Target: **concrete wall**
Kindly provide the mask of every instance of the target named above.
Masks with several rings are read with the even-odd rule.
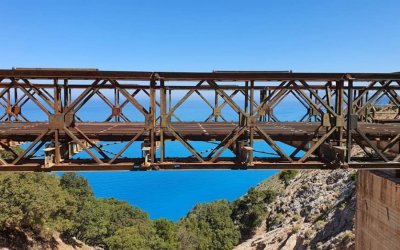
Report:
[[[363,250],[371,249],[386,250],[400,249],[400,178],[396,176],[394,172],[386,171],[365,171],[358,171],[357,190],[356,232],[356,249]]]

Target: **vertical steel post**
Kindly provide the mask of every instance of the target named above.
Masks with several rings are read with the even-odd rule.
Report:
[[[271,106],[269,107],[270,109],[269,113],[270,112],[268,115],[268,122],[271,122],[272,118],[271,116],[273,113],[273,107]],[[271,89],[268,87],[267,90],[268,92],[268,96],[265,98],[268,98],[273,93]]]
[[[368,90],[364,90],[368,92],[366,93],[365,97],[365,101],[363,102],[363,106],[368,102],[369,96],[370,91]],[[365,117],[365,122],[367,122],[368,117],[370,113],[368,109],[369,108],[365,109],[365,115],[366,119]]]
[[[54,80],[54,114],[56,115],[60,115],[61,113],[61,99],[60,90],[58,84],[58,80],[56,77]],[[55,129],[55,135],[54,140],[55,140],[54,144],[55,148],[55,156],[54,154],[55,160],[55,165],[60,164],[61,160],[60,146],[59,137],[59,129]]]
[[[351,159],[351,149],[352,145],[351,140],[352,122],[352,118],[353,102],[353,92],[352,94],[353,89],[352,88],[353,82],[352,80],[348,80],[348,96],[347,121],[347,125],[346,146],[347,150],[346,157],[347,163],[350,163]]]
[[[149,115],[150,123],[150,160],[151,164],[155,164],[155,155],[156,151],[155,138],[156,118],[155,120],[156,114],[156,109],[155,111],[156,103],[156,94],[155,87],[156,83],[154,79],[151,79],[150,84],[150,110]]]
[[[65,108],[69,106],[71,102],[71,94],[72,92],[68,85],[68,79],[64,79],[63,84],[63,106],[61,109],[62,112],[65,116],[64,112]],[[68,145],[66,147],[67,152],[62,154],[65,159],[69,159],[71,147],[72,146]],[[75,120],[75,116],[74,114],[74,118]]]
[[[245,113],[248,113],[249,112],[248,107],[249,98],[248,96],[249,90],[248,92],[249,88],[249,82],[247,81],[245,81],[245,97],[244,95],[245,99],[244,108]]]
[[[172,91],[170,88],[168,92],[169,93],[168,108],[168,113],[171,111],[172,107]]]
[[[266,91],[264,90],[260,90],[258,91],[259,95],[259,104],[261,108],[263,101],[264,100]],[[258,121],[264,121],[264,118],[267,119],[263,116],[265,115],[260,114],[258,118]],[[257,109],[259,108],[258,106]],[[261,109],[260,110],[261,112]],[[265,113],[266,115],[266,112]]]
[[[218,94],[216,88],[214,92],[215,93],[214,104],[214,112],[213,110],[214,114],[214,121],[217,122],[218,122],[218,114],[217,116],[215,112],[218,106]]]
[[[165,156],[165,149],[164,130],[164,126],[166,125],[167,121],[165,120],[167,116],[167,112],[166,107],[167,107],[166,98],[166,92],[164,79],[163,81],[161,78],[160,83],[160,107],[161,111],[160,126],[160,161],[161,163],[164,162]]]
[[[63,84],[63,107],[67,107],[69,104],[69,94],[68,83],[68,79],[64,79]]]
[[[336,82],[336,99],[335,97],[336,105],[336,113],[338,114],[338,118],[336,119],[342,119],[343,115],[344,116],[343,112],[344,96],[344,91],[343,89],[344,85],[344,81],[342,80]],[[336,121],[337,131],[338,146],[344,146],[344,138],[343,140],[344,135],[344,131],[343,126],[338,126],[337,122]]]
[[[14,86],[13,90],[14,88],[14,100],[13,102],[15,106],[18,99],[18,93],[16,88]],[[13,112],[17,119],[18,120],[19,113],[17,112],[16,114],[13,109],[12,113]],[[18,111],[21,112],[21,111],[22,110]]]
[[[7,92],[7,105],[10,109],[11,107],[11,102],[10,89],[8,89]],[[11,121],[11,114],[9,111],[8,116],[8,117],[7,121]]]
[[[118,107],[117,92],[117,88],[114,88],[114,107],[116,108]],[[117,113],[114,113],[114,121],[117,122],[118,122],[119,115],[118,117]]]
[[[310,105],[309,108],[309,116],[308,121],[311,122],[312,122],[313,112],[313,107],[309,104]],[[309,91],[309,98],[312,102],[313,97],[311,91]]]
[[[253,121],[250,122],[252,123],[249,129],[250,133],[250,146],[252,150],[253,151],[249,152],[250,156],[249,157],[249,162],[251,166],[253,163],[253,156],[254,138],[254,126]],[[253,117],[254,113],[254,80],[251,80],[250,83],[250,118]],[[254,119],[254,121],[257,121],[257,119]],[[247,90],[246,93],[248,92]]]

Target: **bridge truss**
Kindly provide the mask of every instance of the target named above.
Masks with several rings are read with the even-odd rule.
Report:
[[[87,69],[13,69],[0,71],[0,105],[3,109],[0,119],[0,143],[2,154],[0,161],[0,171],[63,171],[96,170],[171,169],[221,169],[225,168],[252,169],[311,169],[354,168],[365,169],[400,168],[400,124],[397,118],[400,102],[400,73],[303,73],[281,72],[238,72],[222,71],[207,73],[102,71]],[[383,105],[395,116],[378,119],[373,113]],[[188,153],[175,155],[167,153],[180,146]],[[119,142],[121,146],[110,150],[103,145]],[[285,110],[297,114],[305,113],[300,116],[285,116]],[[211,148],[205,150],[201,143],[211,144]],[[92,109],[94,115],[89,116],[85,109]],[[200,116],[203,111],[209,112],[205,117]],[[86,157],[76,157],[82,153]]]

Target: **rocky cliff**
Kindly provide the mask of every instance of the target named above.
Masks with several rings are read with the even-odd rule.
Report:
[[[256,191],[274,190],[277,195],[273,202],[264,205],[265,216],[261,224],[250,237],[235,248],[236,250],[255,249],[354,249],[354,242],[355,194],[355,172],[343,170],[303,170],[295,173],[291,179],[283,181],[278,175],[265,181],[256,187]]]

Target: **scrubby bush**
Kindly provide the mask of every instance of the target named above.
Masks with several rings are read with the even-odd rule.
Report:
[[[354,241],[355,237],[355,236],[354,232],[353,232],[349,230],[346,231],[341,234],[343,235],[342,238],[343,236],[342,240],[345,241]]]
[[[0,150],[0,157],[4,159],[14,159],[15,157],[15,155],[10,151],[4,150]],[[10,148],[13,150],[15,154],[19,155],[20,154],[24,151],[21,147],[18,146]]]
[[[197,205],[179,223],[180,230],[179,231],[179,236],[181,243],[181,249],[205,249],[216,250],[231,249],[239,242],[240,236],[240,232],[236,228],[231,218],[232,210],[228,201],[224,200],[220,200],[215,202]]]
[[[298,171],[296,170],[283,170],[285,171],[281,171],[279,175],[279,179],[284,182],[286,186],[287,186],[292,179],[298,174]]]
[[[295,224],[292,229],[292,233],[296,233],[300,231],[301,229],[301,225],[299,224]]]
[[[84,177],[80,176],[73,172],[68,172],[63,174],[60,180],[60,186],[70,194],[77,200],[79,210],[83,208],[84,203],[90,200],[94,200],[94,195],[90,186],[88,182]]]
[[[271,189],[267,189],[269,190],[264,191],[264,196],[265,196],[263,200],[265,202],[263,203],[269,204],[271,203],[276,199],[277,195],[276,191]]]
[[[142,223],[150,223],[147,213],[133,207],[126,202],[120,201],[113,199],[99,199],[95,200],[91,200],[85,203],[82,209],[76,219],[77,223],[74,229],[73,235],[75,235],[80,239],[89,244],[94,245],[104,245],[104,239],[113,235],[117,230],[126,227],[130,227]]]
[[[277,226],[278,225],[282,224],[285,219],[285,216],[281,213],[277,213],[274,218],[274,222]]]
[[[0,224],[2,228],[22,228],[23,230],[30,231],[43,237],[49,237],[54,231],[63,231],[71,228],[73,224],[71,219],[77,214],[76,201],[74,197],[60,187],[60,182],[58,177],[52,174],[40,173],[21,173],[17,174],[11,173],[0,174]]]
[[[311,239],[314,235],[316,233],[315,230],[309,229],[305,232],[305,234],[304,235],[306,239]]]
[[[178,229],[177,225],[173,222],[162,218],[163,219],[158,219],[153,221],[153,225],[155,230],[155,232],[159,238],[161,240],[159,245],[160,249],[171,250],[177,249],[179,246],[178,236],[177,235]]]
[[[355,182],[357,179],[357,171],[353,171],[350,175],[349,179],[351,180],[349,181]]]
[[[323,229],[325,227],[326,223],[326,222],[322,220],[317,220],[319,221],[316,221],[314,226],[315,230],[319,231]]]
[[[298,214],[295,214],[293,217],[293,221],[296,221],[294,222],[301,220],[302,217]]]
[[[264,191],[260,191],[253,188],[250,188],[247,194],[243,197],[237,200],[233,204],[233,208],[232,217],[235,222],[238,226],[241,233],[242,240],[247,238],[251,236],[254,232],[257,227],[261,225],[267,214],[266,206],[274,201],[277,195],[274,190],[270,189]]]
[[[109,237],[104,240],[106,244],[108,249],[113,250],[122,250],[120,249],[129,250],[144,250],[161,249],[165,249],[160,247],[161,241],[156,234],[155,230],[149,222],[143,222],[137,223],[129,227],[123,227],[117,230],[113,235]]]

